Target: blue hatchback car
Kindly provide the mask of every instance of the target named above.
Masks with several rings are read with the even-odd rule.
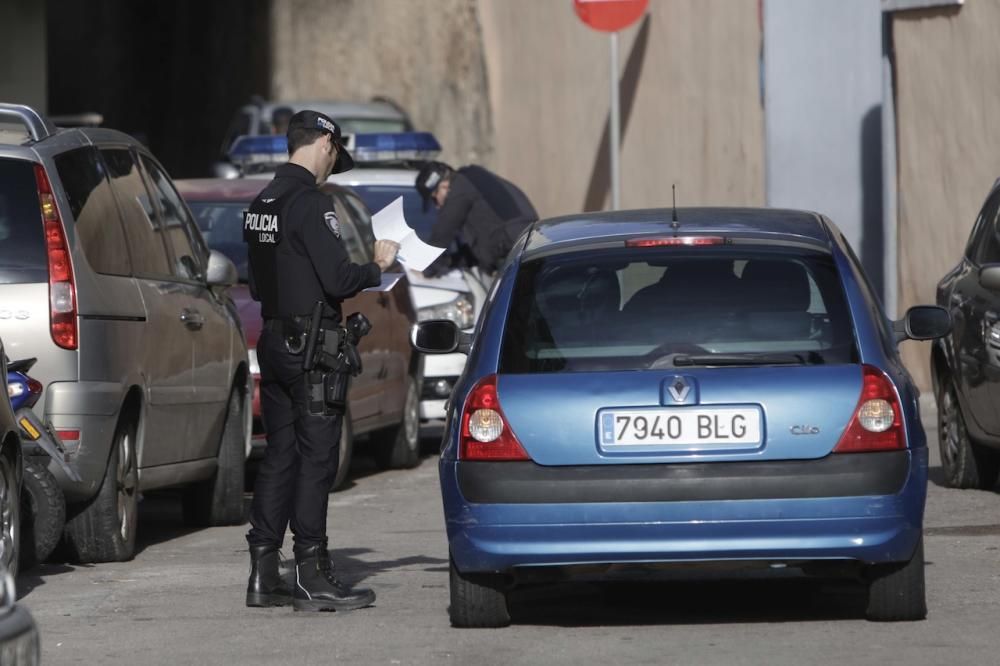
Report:
[[[496,279],[472,339],[447,321],[425,322],[414,327],[413,346],[430,354],[466,350],[470,361],[452,396],[440,461],[440,479],[451,559],[451,620],[455,626],[502,626],[510,622],[505,596],[517,581],[578,574],[592,576],[706,563],[748,567],[798,568],[807,573],[856,575],[869,583],[869,619],[914,620],[926,617],[922,537],[928,458],[914,384],[900,360],[896,344],[905,339],[931,339],[948,333],[951,317],[938,306],[915,306],[898,322],[889,322],[844,236],[828,219],[813,213],[767,209],[705,209],[582,214],[539,222],[521,237]]]

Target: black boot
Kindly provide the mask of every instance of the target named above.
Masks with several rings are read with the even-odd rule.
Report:
[[[323,545],[295,549],[296,569],[296,583],[293,596],[293,606],[296,611],[352,610],[371,605],[375,599],[375,594],[372,590],[364,588],[351,589],[335,577],[327,550]]]
[[[250,546],[251,562],[251,571],[248,583],[246,603],[247,607],[267,607],[288,605],[292,598],[291,592],[281,577],[279,570],[279,555],[278,548],[274,546]]]

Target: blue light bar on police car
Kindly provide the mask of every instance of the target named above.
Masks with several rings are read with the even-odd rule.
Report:
[[[410,160],[431,160],[440,153],[441,147],[434,135],[428,132],[406,132],[404,133],[355,133],[352,142],[348,141],[348,148],[356,162],[386,162]]]
[[[229,158],[235,164],[246,166],[280,164],[287,162],[288,158],[287,138],[283,135],[259,135],[255,136],[240,136],[234,142],[229,152]]]

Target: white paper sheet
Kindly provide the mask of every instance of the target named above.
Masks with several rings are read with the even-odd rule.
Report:
[[[403,277],[404,273],[383,273],[381,276],[381,281],[380,285],[364,289],[363,291],[382,292],[390,291],[399,281]]]
[[[405,267],[418,271],[423,271],[444,252],[444,249],[429,245],[420,240],[416,232],[407,225],[404,214],[402,196],[397,198],[372,216],[372,228],[376,238],[380,240],[391,240],[399,243],[400,249],[397,258]]]

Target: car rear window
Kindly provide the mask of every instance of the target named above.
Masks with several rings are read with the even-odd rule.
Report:
[[[48,281],[48,269],[38,191],[32,161],[0,158],[0,284],[43,282]]]
[[[777,362],[812,364],[856,363],[857,357],[852,324],[833,258],[820,252],[775,250],[747,245],[708,249],[639,248],[558,255],[526,261],[517,275],[501,353],[501,373],[536,373],[658,369],[686,365],[739,365]]]
[[[223,253],[236,265],[240,280],[244,282],[248,281],[248,250],[243,238],[243,215],[250,203],[204,202],[196,202],[188,201],[188,205],[196,221],[209,248]]]

